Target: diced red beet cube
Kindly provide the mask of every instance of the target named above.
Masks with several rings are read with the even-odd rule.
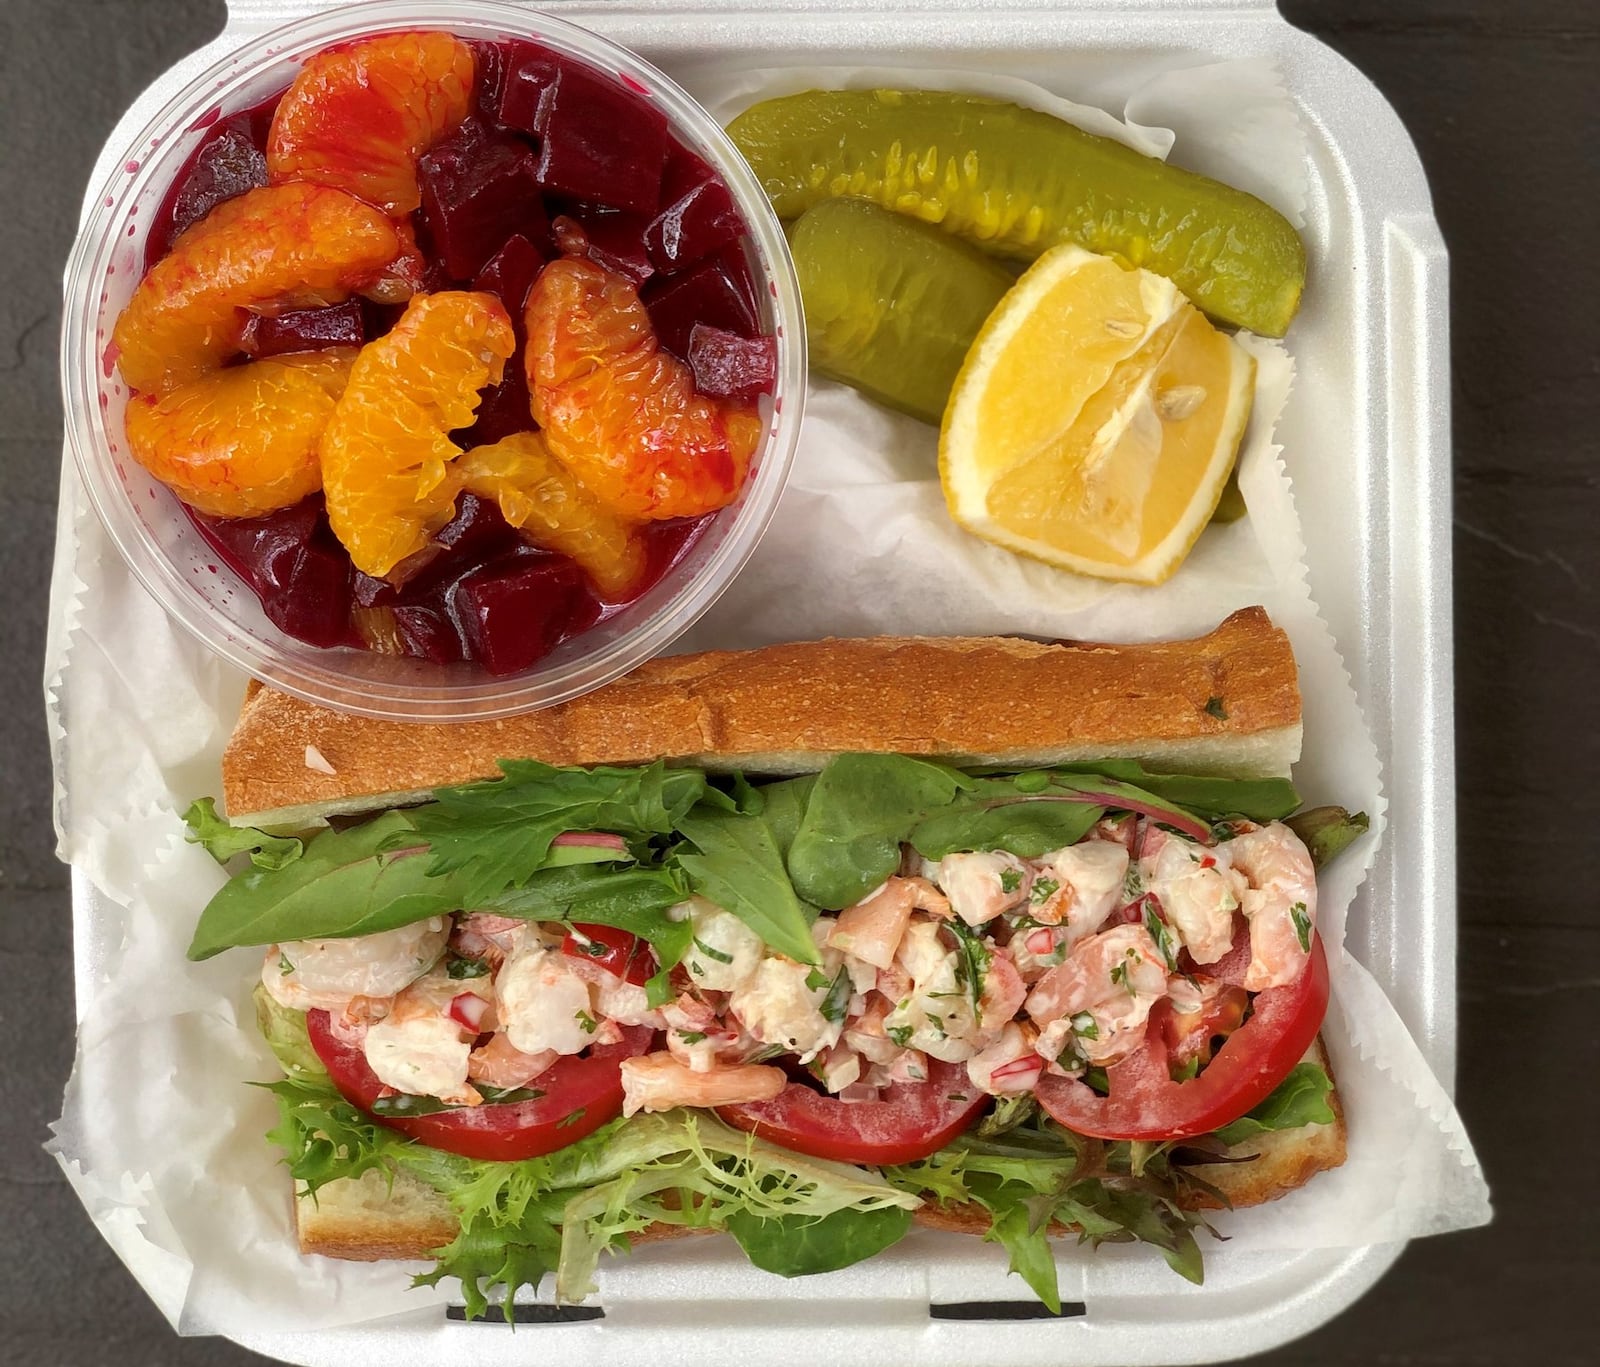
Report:
[[[229,120],[199,151],[190,165],[187,175],[172,202],[171,236],[175,237],[207,214],[219,204],[251,189],[266,185],[268,177],[265,155],[249,136],[247,120]]]
[[[501,126],[529,134],[535,134],[540,106],[549,91],[555,86],[564,63],[559,55],[538,45],[525,42],[513,42],[504,45],[505,52],[497,79],[495,118]]]
[[[422,604],[400,604],[391,609],[394,626],[403,654],[437,663],[452,663],[467,659],[467,649],[454,622],[442,606]]]
[[[494,501],[465,492],[458,500],[454,516],[433,538],[434,558],[417,571],[401,590],[397,602],[414,605],[428,601],[449,584],[473,567],[492,560],[521,546],[521,538],[505,521]]]
[[[448,592],[449,607],[471,657],[494,674],[511,674],[528,668],[581,624],[587,600],[584,577],[575,564],[564,557],[532,552],[480,567],[464,575]]]
[[[256,358],[342,346],[362,346],[366,339],[366,329],[361,300],[354,299],[339,305],[321,308],[288,311],[275,316],[253,315],[247,321],[242,341],[244,351]]]
[[[469,121],[418,161],[418,173],[429,236],[451,278],[469,281],[510,236],[520,233],[529,237],[546,232],[546,220],[535,174],[535,155],[525,142],[514,135]]]
[[[528,292],[545,263],[545,255],[525,236],[520,234],[510,237],[473,280],[473,289],[494,293],[499,297],[511,317],[519,342],[525,339],[525,305]],[[521,367],[515,358],[508,369],[515,367]]]
[[[646,230],[645,239],[653,262],[663,272],[674,271],[707,256],[739,238],[746,228],[727,188],[703,161],[682,149],[675,149],[676,160],[669,160],[669,174],[663,185],[663,208]],[[687,176],[703,170],[706,176],[687,185],[680,184]],[[692,158],[692,165],[682,158]]]
[[[658,337],[665,347],[686,360],[692,331],[697,322],[747,337],[758,336],[755,305],[741,256],[736,262],[726,249],[684,271],[652,280],[643,297]]]
[[[691,330],[688,359],[697,389],[701,394],[752,402],[759,394],[771,392],[775,380],[776,342],[772,337],[745,338],[731,332],[697,323]]]
[[[652,214],[657,210],[668,145],[667,118],[661,111],[609,79],[571,63],[560,64],[554,84],[540,93],[532,127],[541,141],[537,171],[540,184],[559,194],[641,214]]]
[[[350,620],[352,567],[346,552],[331,533],[320,496],[313,496],[291,507],[254,519],[219,519],[191,513],[191,517],[206,539],[255,592],[268,618],[287,634],[314,646],[350,645],[352,637]]]
[[[590,259],[607,269],[625,277],[638,288],[656,272],[645,243],[645,232],[649,224],[644,216],[592,205],[578,204],[565,207],[564,211],[581,225],[588,243]]]
[[[469,428],[451,435],[465,449],[496,442],[511,434],[534,429],[531,399],[521,354],[507,364],[501,384],[489,389],[480,403],[474,424]]]
[[[696,153],[672,137],[669,141],[668,153],[664,171],[658,208],[664,209],[698,186],[717,179],[717,173],[711,165]]]

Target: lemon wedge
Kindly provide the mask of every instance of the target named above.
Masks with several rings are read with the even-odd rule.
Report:
[[[940,475],[952,517],[971,532],[1004,547],[1086,575],[1154,585],[1172,576],[1208,522],[1228,481],[1249,416],[1254,390],[1255,360],[1236,341],[1213,328],[1171,281],[1067,243],[1044,254],[1013,286],[986,321],[963,364],[944,414],[940,438]]]

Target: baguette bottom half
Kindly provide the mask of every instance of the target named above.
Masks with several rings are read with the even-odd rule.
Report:
[[[455,1238],[460,1224],[448,1202],[431,1188],[401,1171],[390,1185],[380,1173],[369,1171],[359,1178],[334,1180],[320,1188],[315,1198],[299,1194],[294,1205],[301,1253],[362,1261],[422,1259]],[[1253,1160],[1194,1167],[1195,1174],[1219,1190],[1235,1209],[1263,1204],[1299,1188],[1317,1174],[1343,1165],[1347,1152],[1347,1130],[1336,1088],[1327,1098],[1335,1116],[1333,1122],[1270,1132],[1230,1148],[1229,1158]],[[986,1212],[974,1205],[940,1206],[930,1202],[915,1212],[914,1219],[926,1227],[981,1236],[990,1227]],[[717,1231],[656,1224],[632,1236],[633,1245]],[[1221,1208],[1220,1201],[1198,1192],[1183,1204],[1196,1210]],[[1332,1074],[1320,1038],[1307,1056]]]

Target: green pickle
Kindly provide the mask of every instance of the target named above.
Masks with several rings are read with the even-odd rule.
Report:
[[[780,218],[795,219],[831,197],[851,196],[946,229],[1001,257],[1027,262],[1066,240],[1167,277],[1214,321],[1281,338],[1299,306],[1305,279],[1305,248],[1289,221],[1255,196],[1148,157],[1045,114],[1009,104],[950,92],[874,91],[813,91],[758,103],[737,117],[727,130],[759,177]]]
[[[981,326],[1016,279],[1011,271],[956,237],[860,200],[830,198],[803,214],[788,231],[804,306],[811,370],[844,382],[888,406],[938,426],[961,365]]]

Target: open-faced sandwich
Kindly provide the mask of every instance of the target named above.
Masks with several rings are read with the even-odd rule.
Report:
[[[1060,645],[1001,638],[836,640],[662,659],[583,699],[511,720],[452,726],[400,725],[328,712],[266,689],[251,693],[224,759],[225,824],[205,802],[189,813],[195,837],[243,866],[204,910],[190,956],[256,946],[259,1020],[287,1075],[275,1084],[303,1251],[355,1259],[435,1257],[439,1276],[460,1276],[471,1313],[553,1273],[558,1297],[583,1298],[602,1252],[695,1230],[730,1233],[759,1267],[789,1275],[840,1268],[894,1244],[914,1221],[993,1237],[1046,1305],[1058,1304],[1050,1235],[1152,1243],[1183,1275],[1199,1279],[1202,1211],[1272,1200],[1344,1160],[1345,1130],[1318,1036],[1329,994],[1314,871],[1366,824],[1333,807],[1305,812],[1286,775],[1300,748],[1300,699],[1288,639],[1252,609],[1197,640],[1141,646]]]

